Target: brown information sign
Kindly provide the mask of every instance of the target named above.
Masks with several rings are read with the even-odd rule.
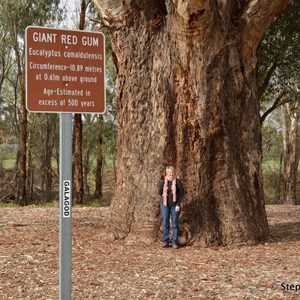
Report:
[[[26,28],[26,103],[28,111],[37,112],[96,113],[103,113],[105,110],[105,42],[104,35],[99,32],[93,32],[57,29],[30,26]]]

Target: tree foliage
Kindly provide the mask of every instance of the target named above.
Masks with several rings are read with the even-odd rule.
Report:
[[[32,163],[31,159],[30,146],[28,148],[29,138],[28,117],[25,105],[25,41],[24,39],[26,26],[35,25],[43,26],[61,18],[61,10],[59,7],[59,1],[25,1],[15,0],[11,1],[3,0],[2,7],[3,24],[1,24],[1,31],[6,32],[7,44],[1,47],[7,47],[6,50],[13,49],[10,53],[11,65],[11,72],[6,75],[3,83],[6,89],[2,95],[5,103],[14,103],[15,110],[16,130],[19,141],[19,147],[16,160],[15,181],[15,196],[18,203],[25,206],[28,203],[27,198],[28,194],[31,189],[32,177]],[[5,105],[8,110],[9,105]]]
[[[300,66],[300,1],[293,1],[273,22],[261,43],[258,53],[258,86],[262,109],[264,110],[262,117],[262,121],[275,109],[286,102],[295,100],[295,96],[299,98]]]

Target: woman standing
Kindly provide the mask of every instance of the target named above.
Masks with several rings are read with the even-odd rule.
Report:
[[[159,188],[159,193],[162,197],[162,202],[160,206],[162,216],[163,226],[163,247],[169,247],[170,219],[170,215],[172,222],[172,244],[173,248],[178,249],[178,239],[179,217],[181,208],[180,207],[183,197],[184,193],[184,189],[181,181],[176,177],[175,172],[175,168],[172,166],[168,166],[166,169],[166,174],[165,178],[160,181]]]

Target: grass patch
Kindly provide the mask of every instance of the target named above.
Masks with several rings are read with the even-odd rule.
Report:
[[[50,201],[48,201],[42,204],[43,207],[50,208],[55,208],[59,207],[59,200],[55,200],[57,199]]]
[[[101,208],[103,206],[102,203],[96,200],[92,201],[91,201],[87,203],[88,208],[89,207],[96,208]]]
[[[263,171],[270,171],[279,170],[280,166],[280,162],[275,160],[266,160],[268,161],[263,161],[262,163],[262,167]]]
[[[14,202],[0,202],[0,208],[7,208],[12,207],[12,208],[16,207],[20,207]]]
[[[13,170],[15,166],[15,159],[6,159],[2,160],[2,165],[3,169],[8,170]]]

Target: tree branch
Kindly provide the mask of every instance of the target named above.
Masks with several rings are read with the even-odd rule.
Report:
[[[276,59],[272,64],[271,66],[266,73],[266,77],[265,75],[263,82],[261,86],[258,86],[258,90],[259,98],[261,98],[261,97],[266,90],[270,82],[270,80],[272,76],[276,70],[278,66],[278,63]]]
[[[287,50],[290,46],[292,35],[287,35],[278,48],[279,48],[278,52],[276,54],[273,59],[273,62],[269,68],[263,81],[262,85],[258,87],[259,95],[259,97],[261,97],[267,88],[269,84],[270,80],[277,68],[281,65],[283,65],[283,63],[286,53]]]
[[[261,124],[265,121],[266,117],[269,115],[276,109],[282,105],[291,101],[291,100],[286,97],[289,93],[286,91],[282,91],[282,92],[276,99],[270,108],[266,110],[260,118]]]
[[[242,54],[245,60],[252,54],[256,52],[258,46],[261,40],[268,29],[271,23],[278,14],[283,11],[286,6],[291,0],[249,0],[241,17],[240,24],[242,35]]]
[[[102,24],[107,27],[121,28],[127,26],[132,19],[133,16],[139,11],[143,11],[145,16],[147,20],[155,19],[159,16],[166,15],[167,12],[165,2],[164,0],[92,0],[98,9],[101,15],[102,19]]]
[[[126,26],[126,21],[128,17],[130,14],[131,9],[130,8],[131,0],[93,0],[94,3],[98,9],[101,15],[104,26],[109,27],[115,27],[120,28]]]

